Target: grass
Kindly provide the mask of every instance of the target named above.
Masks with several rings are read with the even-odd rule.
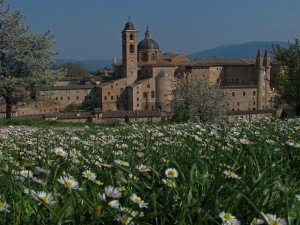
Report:
[[[266,120],[236,123],[206,124],[192,123],[172,124],[120,124],[116,126],[85,126],[80,129],[58,129],[47,126],[37,129],[23,129],[7,128],[0,133],[0,174],[2,181],[0,185],[0,221],[6,224],[157,224],[226,224],[226,218],[231,220],[232,224],[250,224],[254,217],[275,224],[300,224],[300,201],[297,197],[300,193],[299,171],[300,159],[300,120],[294,119],[283,121],[272,121]],[[30,218],[33,213],[35,218]]]

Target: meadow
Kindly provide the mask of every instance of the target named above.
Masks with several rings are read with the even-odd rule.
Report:
[[[120,124],[116,126],[104,127],[100,125],[64,128],[5,127],[0,130],[0,224],[158,224],[187,224],[269,224],[273,225],[290,224],[300,224],[300,119],[280,120],[272,121],[268,119],[258,121],[231,123],[225,122],[218,124],[185,123],[177,124]]]

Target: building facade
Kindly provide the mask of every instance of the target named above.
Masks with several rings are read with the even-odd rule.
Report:
[[[189,60],[185,55],[169,53],[161,53],[158,43],[151,38],[151,34],[147,26],[144,38],[139,42],[138,39],[138,33],[132,21],[128,21],[125,25],[121,33],[122,49],[122,60],[119,62],[114,62],[112,75],[100,79],[91,77],[83,80],[65,78],[57,82],[55,86],[44,92],[43,97],[37,102],[32,103],[23,108],[19,107],[19,114],[24,115],[29,114],[56,113],[72,104],[91,107],[99,109],[103,113],[111,111],[123,111],[154,110],[162,112],[171,112],[172,91],[175,89],[174,83],[177,77],[195,76],[206,79],[210,85],[219,84],[228,97],[227,106],[230,112],[230,118],[245,118],[238,115],[247,115],[251,118],[251,114],[246,111],[255,111],[256,119],[264,115],[264,112],[268,112],[268,117],[271,110],[274,106],[275,94],[270,85],[270,81],[276,67],[273,67],[267,48],[263,56],[261,49],[259,48],[256,58],[252,60],[234,59],[207,59]]]

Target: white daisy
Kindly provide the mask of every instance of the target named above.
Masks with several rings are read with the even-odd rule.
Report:
[[[149,168],[145,165],[142,164],[136,167],[140,172],[146,172],[150,171],[150,168]]]
[[[142,198],[138,197],[134,192],[130,198],[134,203],[138,204],[140,208],[146,208],[148,207],[148,203],[146,203],[142,200],[140,199]]]
[[[78,182],[72,177],[62,176],[64,177],[60,177],[58,180],[58,182],[59,182],[65,186],[66,188],[70,189],[74,189],[74,190],[78,189]]]
[[[116,165],[117,164],[122,166],[129,167],[129,163],[123,160],[116,160],[114,161]]]
[[[53,205],[57,202],[54,201],[54,198],[52,194],[50,193],[46,194],[48,193],[41,191],[42,192],[32,192],[32,197],[41,203],[38,204],[42,204],[43,203],[49,205]]]
[[[240,177],[234,172],[227,170],[226,169],[223,173],[229,178],[239,179],[242,177]]]
[[[94,181],[96,178],[96,174],[95,174],[89,170],[85,171],[82,173],[83,177],[88,178],[86,179],[90,180]]]
[[[178,177],[178,173],[176,169],[174,168],[169,168],[165,171],[165,175],[169,178],[177,178]]]
[[[240,222],[235,218],[236,217],[228,213],[222,212],[219,215],[220,219],[221,218],[224,225],[240,225]]]
[[[106,186],[105,188],[105,192],[106,196],[113,198],[118,198],[122,197],[121,188],[115,188],[111,186]]]
[[[162,182],[168,187],[172,188],[176,187],[176,184],[173,180],[169,179],[162,179]]]
[[[8,208],[10,207],[9,204],[7,204],[4,200],[3,202],[0,198],[0,212],[5,212],[3,211],[8,212],[9,212]]]
[[[28,170],[22,170],[21,172],[20,170],[20,175],[22,175],[24,177],[28,178],[32,178],[33,174],[33,172]]]
[[[300,194],[299,194],[297,196],[296,194],[296,198],[298,199],[299,202],[300,200]]]
[[[64,157],[65,157],[69,154],[68,153],[64,151],[62,147],[58,147],[54,149],[54,153],[59,156]]]
[[[262,213],[263,216],[268,223],[270,225],[287,225],[286,221],[284,220],[286,219],[281,218],[277,218],[277,216],[272,214],[266,214]]]
[[[120,204],[118,200],[111,200],[113,201],[109,201],[107,204],[112,208],[119,208],[120,206]]]
[[[251,225],[257,225],[264,224],[264,221],[261,219],[254,218],[250,224]]]

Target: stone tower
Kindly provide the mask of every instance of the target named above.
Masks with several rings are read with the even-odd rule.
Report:
[[[266,108],[270,108],[269,96],[270,88],[270,68],[271,70],[270,61],[269,52],[267,48],[266,48],[263,61],[263,65],[265,68],[265,106]]]
[[[264,74],[263,59],[261,50],[259,47],[256,59],[256,63],[257,77],[257,109],[263,109],[263,95],[266,93],[263,93],[264,87]]]
[[[135,28],[132,22],[129,20],[125,25],[125,26],[122,32],[122,51],[123,69],[123,73],[126,78],[127,76],[127,85],[131,85],[137,78],[137,68],[138,70],[137,61],[137,35],[138,31]]]

